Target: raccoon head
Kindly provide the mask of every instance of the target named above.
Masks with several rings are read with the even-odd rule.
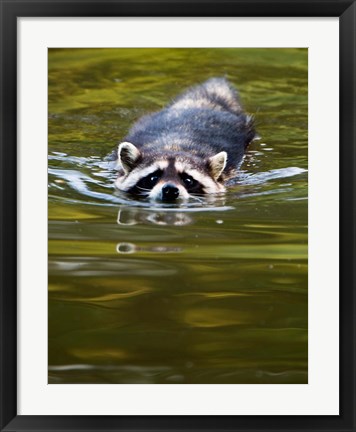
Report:
[[[227,153],[223,151],[207,159],[203,159],[186,152],[173,152],[159,153],[147,152],[143,153],[130,142],[122,142],[118,148],[118,164],[122,171],[115,183],[118,189],[135,195],[166,202],[173,202],[179,200],[186,200],[197,195],[225,192],[225,188],[219,181],[227,160]]]

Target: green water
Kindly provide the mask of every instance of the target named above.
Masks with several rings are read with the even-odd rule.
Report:
[[[49,383],[308,383],[308,360],[307,209],[307,49],[55,49],[48,52],[49,80],[49,163],[48,215],[49,257]],[[142,115],[161,108],[183,90],[212,76],[225,76],[238,87],[246,110],[255,116],[260,139],[251,145],[237,184],[231,187],[223,198],[179,208],[163,208],[121,197],[114,189],[115,170],[104,158],[126,134],[131,124]]]

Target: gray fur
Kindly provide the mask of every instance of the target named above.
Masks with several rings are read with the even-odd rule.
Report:
[[[123,150],[119,148],[119,159],[124,170],[117,180],[116,184],[119,189],[134,192],[129,177],[139,180],[141,171],[147,172],[147,167],[152,165],[153,169],[159,161],[169,161],[169,165],[173,183],[181,190],[181,186],[185,187],[180,178],[181,173],[174,167],[178,166],[193,173],[199,172],[199,182],[204,177],[210,177],[205,183],[210,185],[212,180],[216,187],[203,187],[200,192],[205,193],[220,192],[224,190],[223,182],[235,176],[242,162],[245,151],[248,145],[255,137],[252,117],[245,114],[242,108],[239,97],[237,92],[225,78],[212,78],[200,85],[191,88],[178,97],[169,105],[160,111],[143,117],[135,123],[123,141],[133,144],[138,151],[126,145]],[[227,152],[227,161],[224,153]]]

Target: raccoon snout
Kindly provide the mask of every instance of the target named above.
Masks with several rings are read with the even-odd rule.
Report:
[[[171,184],[166,184],[162,189],[162,201],[173,201],[177,199],[179,195],[179,189],[175,186]]]

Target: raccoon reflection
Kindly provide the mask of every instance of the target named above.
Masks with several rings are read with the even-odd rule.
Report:
[[[183,201],[198,195],[224,193],[226,181],[236,176],[248,144],[256,137],[252,117],[244,113],[237,92],[225,78],[212,78],[200,85],[193,87],[175,99],[173,103],[160,111],[143,117],[136,122],[119,146],[117,153],[118,165],[120,172],[115,184],[118,189],[137,196],[165,202]]]

